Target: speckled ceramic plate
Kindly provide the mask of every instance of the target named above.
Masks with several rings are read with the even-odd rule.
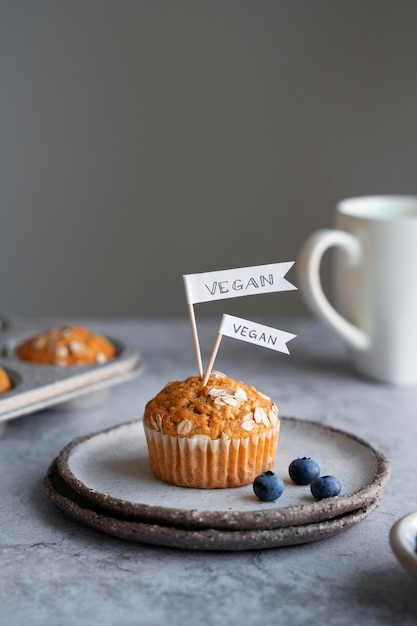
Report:
[[[69,487],[103,514],[129,520],[187,529],[246,530],[266,530],[290,527],[327,521],[368,506],[379,499],[389,476],[389,463],[385,456],[365,441],[345,432],[316,422],[283,417],[275,471],[283,477],[286,489],[279,500],[269,503],[259,501],[253,493],[252,484],[237,488],[208,490],[183,488],[161,482],[151,473],[142,421],[132,421],[98,433],[76,439],[66,446],[58,456],[56,465],[59,473]],[[338,477],[342,486],[342,493],[337,497],[315,502],[308,487],[297,486],[288,477],[288,467],[293,458],[309,455],[319,463],[322,475],[332,474]]]
[[[395,522],[390,531],[390,543],[393,551],[401,564],[411,573],[417,576],[417,511],[406,515]]]
[[[377,506],[377,501],[369,502],[367,506],[327,521],[295,526],[288,526],[284,528],[247,530],[188,529],[123,519],[107,514],[74,491],[65,482],[57,470],[55,461],[53,462],[45,478],[45,487],[53,502],[70,517],[88,526],[113,536],[127,540],[176,548],[196,550],[237,551],[283,547],[308,543],[326,539],[342,532],[363,521]]]

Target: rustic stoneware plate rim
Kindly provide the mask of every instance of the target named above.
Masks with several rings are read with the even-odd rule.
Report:
[[[79,502],[80,496],[74,492],[70,495],[66,492],[71,490],[56,470],[56,460],[51,464],[44,481],[46,491],[53,502],[70,517],[94,529],[124,540],[173,548],[208,551],[237,551],[267,549],[299,545],[328,539],[351,528],[366,519],[378,505],[378,500],[370,502],[365,506],[330,520],[297,526],[273,529],[232,530],[204,529],[189,529],[172,527],[140,521],[120,519],[98,510],[92,510],[85,501]]]
[[[302,429],[336,438],[338,442],[346,440],[351,445],[365,452],[375,464],[375,472],[371,480],[355,491],[321,501],[314,501],[307,487],[300,488],[292,484],[289,479],[285,479],[286,489],[303,489],[303,502],[285,506],[281,499],[273,503],[261,503],[253,495],[252,486],[246,486],[245,498],[252,497],[248,510],[238,510],[231,505],[217,510],[208,510],[197,506],[203,490],[192,490],[195,494],[196,506],[191,508],[168,505],[166,497],[162,500],[164,504],[151,504],[144,502],[133,502],[94,488],[76,475],[78,470],[71,465],[76,453],[83,454],[81,446],[97,437],[104,435],[110,437],[119,429],[141,427],[140,420],[132,420],[99,432],[76,438],[66,446],[57,457],[57,470],[66,483],[77,493],[105,513],[124,519],[195,529],[202,528],[233,530],[270,529],[327,521],[363,507],[379,499],[390,474],[390,464],[384,454],[362,439],[343,430],[317,422],[291,417],[281,417],[281,430]],[[175,494],[175,502],[181,502],[181,493],[186,493],[183,489],[163,484],[167,494]],[[239,493],[235,490],[212,490],[211,498],[217,497],[214,491],[230,492],[231,497]],[[162,485],[155,477],[155,489]],[[140,476],[137,488],[140,492]]]

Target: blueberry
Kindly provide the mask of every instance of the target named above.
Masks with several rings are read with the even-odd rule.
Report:
[[[327,475],[317,478],[311,482],[311,492],[315,499],[319,500],[339,495],[341,490],[341,486],[339,481],[336,477]]]
[[[312,458],[305,457],[295,459],[291,462],[288,469],[290,478],[298,485],[307,485],[320,476],[320,469],[317,463]]]
[[[273,501],[279,498],[282,494],[284,490],[284,484],[282,478],[278,475],[271,471],[266,471],[254,478],[253,487],[254,493],[260,500],[267,501]]]

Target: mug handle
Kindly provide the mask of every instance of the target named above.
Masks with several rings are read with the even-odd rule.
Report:
[[[369,347],[369,337],[359,328],[345,319],[330,303],[323,291],[320,278],[320,270],[321,260],[326,250],[333,246],[339,246],[347,252],[347,263],[351,266],[355,265],[359,260],[361,253],[359,240],[348,232],[331,229],[322,229],[310,235],[301,248],[296,265],[298,272],[299,287],[310,310],[331,327],[352,347],[357,350],[363,350]]]

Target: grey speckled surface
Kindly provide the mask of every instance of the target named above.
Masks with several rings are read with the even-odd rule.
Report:
[[[282,414],[315,420],[352,432],[378,447],[391,461],[392,475],[376,511],[358,525],[331,539],[301,546],[246,552],[195,552],[128,542],[102,533],[70,519],[53,504],[46,494],[42,482],[51,460],[72,439],[140,416],[145,402],[169,380],[195,374],[195,362],[188,319],[178,320],[140,320],[86,321],[89,325],[136,345],[145,360],[145,371],[141,378],[113,387],[104,405],[73,411],[54,409],[9,421],[0,439],[1,504],[0,509],[0,623],[15,626],[27,623],[46,626],[99,625],[119,626],[200,625],[300,625],[310,621],[337,626],[417,623],[417,580],[397,562],[388,544],[389,529],[396,519],[417,508],[417,481],[406,479],[416,472],[417,389],[400,389],[379,385],[356,377],[347,364],[344,346],[328,331],[314,321],[292,320],[265,320],[272,325],[297,334],[288,356],[224,338],[215,367],[254,385],[275,399]],[[207,361],[219,323],[198,320],[203,356]]]

